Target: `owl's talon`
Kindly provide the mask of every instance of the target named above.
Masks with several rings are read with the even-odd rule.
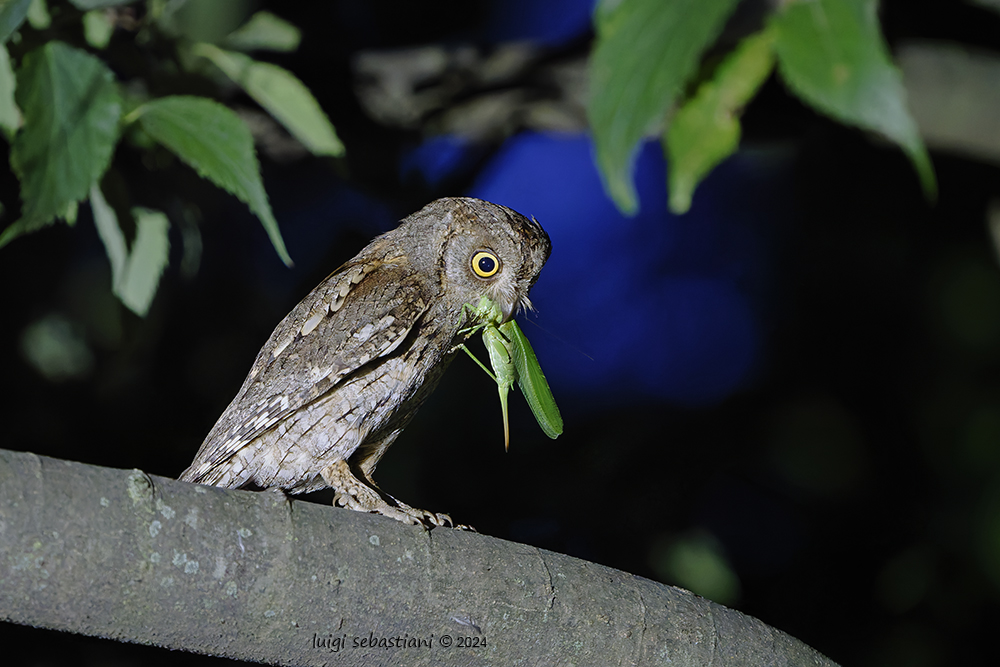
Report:
[[[428,512],[430,520],[436,524],[436,525],[454,527],[454,522],[451,517],[447,514],[441,513],[432,513]]]
[[[366,484],[355,476],[348,462],[341,459],[329,465],[320,472],[327,483],[335,489],[333,505],[356,511],[376,513],[410,525],[419,525],[429,528],[440,526],[455,527],[454,522],[448,514],[439,514],[411,507],[389,496],[395,505],[390,504],[382,496],[380,492]]]

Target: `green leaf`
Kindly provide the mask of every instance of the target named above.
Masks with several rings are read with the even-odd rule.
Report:
[[[0,125],[9,140],[21,125],[22,121],[21,113],[16,104],[15,99],[16,82],[9,55],[5,46],[0,44]]]
[[[119,134],[118,122],[121,110],[121,100],[111,72],[99,59],[59,41],[53,41],[26,55],[17,77],[16,99],[23,112],[24,122],[11,147],[11,165],[21,182],[22,218],[0,236],[0,247],[18,234],[34,230],[52,223],[57,216],[66,215],[78,201],[86,198],[91,185],[101,177],[109,165]]]
[[[102,49],[106,48],[109,43],[114,30],[114,22],[106,11],[102,9],[95,9],[85,13],[82,19],[85,39],[93,48]]]
[[[74,226],[77,218],[78,210],[78,203],[76,200],[72,200],[67,202],[64,208],[58,213],[57,217],[64,219],[69,226]]]
[[[117,294],[118,285],[121,284],[128,258],[128,250],[124,235],[121,230],[117,217],[114,211],[106,201],[98,185],[94,184],[90,191],[90,203],[96,229],[103,244],[112,269],[112,285]]]
[[[71,3],[80,10],[87,11],[95,9],[130,4],[137,0],[70,0]]]
[[[261,221],[277,252],[286,265],[292,265],[264,189],[251,134],[246,126],[231,110],[220,104],[204,98],[189,96],[170,96],[153,100],[139,107],[130,114],[128,120],[138,119],[143,130],[193,168],[203,177],[229,192],[248,205]]]
[[[595,17],[597,37],[590,64],[590,96],[588,114],[596,146],[597,162],[606,188],[620,210],[633,215],[639,207],[633,183],[632,170],[637,145],[650,131],[654,132],[694,71],[704,50],[713,43],[739,0],[622,0],[614,5],[606,0],[598,8]]]
[[[273,64],[256,61],[243,54],[220,49],[210,44],[200,43],[193,46],[193,52],[209,59],[229,77],[238,84],[265,109],[288,129],[290,133],[315,155],[341,156],[344,152],[344,148],[328,118],[306,86],[290,72]]]
[[[670,209],[675,213],[685,213],[690,207],[694,189],[709,171],[738,149],[741,132],[739,117],[741,111],[768,77],[774,66],[773,35],[766,30],[744,40],[719,66],[711,80],[702,84],[694,97],[686,102],[671,120],[664,138],[664,145],[668,160],[668,177],[670,197]]]
[[[225,45],[231,48],[242,51],[263,50],[282,52],[292,52],[298,48],[301,38],[301,31],[292,24],[267,11],[258,11],[242,26],[227,36],[224,41]]]
[[[91,189],[90,200],[95,224],[111,264],[113,291],[128,308],[140,316],[146,315],[157,290],[158,283],[169,257],[168,218],[162,212],[141,208],[133,208],[132,213],[136,221],[136,237],[131,253],[129,252],[115,212],[107,203],[99,187],[95,184]]]
[[[0,249],[13,240],[19,237],[32,232],[37,231],[47,226],[53,222],[52,220],[47,221],[43,221],[36,219],[21,217],[3,230],[0,234]]]
[[[5,44],[14,32],[17,31],[26,18],[32,0],[7,0],[0,5],[0,43]]]
[[[148,3],[150,21],[156,24],[157,28],[170,36],[183,38],[185,42],[202,42],[219,43],[246,21],[252,4],[258,4],[240,0],[232,0],[220,1],[156,0]]]
[[[905,92],[899,72],[893,64],[879,27],[875,2],[871,0],[812,0],[788,3],[772,20],[779,70],[784,80],[796,95],[818,110],[842,122],[881,134],[902,147],[916,169],[926,196],[934,199],[937,187],[932,165],[915,123],[906,106]]]
[[[168,263],[169,253],[169,245],[168,234],[169,224],[167,216],[159,211],[136,207],[131,210],[136,222],[136,237],[120,282],[114,286],[115,293],[127,307],[140,316],[145,316],[156,292],[161,275]]]
[[[40,31],[48,28],[51,24],[51,16],[48,10],[46,0],[32,0],[29,6],[27,14],[27,19],[30,25],[35,29]]]
[[[557,405],[531,345],[513,319],[499,326],[500,331],[509,340],[511,357],[516,371],[518,384],[538,423],[548,437],[555,439],[563,433],[563,422]]]

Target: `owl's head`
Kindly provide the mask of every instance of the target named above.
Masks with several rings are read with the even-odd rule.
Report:
[[[532,308],[527,294],[535,282],[550,253],[551,247],[549,237],[538,223],[508,208],[475,198],[443,198],[435,201],[411,217],[436,220],[434,235],[442,250],[442,261],[438,268],[443,286],[450,302],[478,303],[481,296],[487,296],[501,307],[505,322],[520,308]]]

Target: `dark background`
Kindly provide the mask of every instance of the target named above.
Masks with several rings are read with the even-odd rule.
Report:
[[[366,115],[354,92],[351,59],[359,50],[470,43],[486,54],[503,42],[532,38],[542,51],[538,66],[585,57],[590,47],[589,2],[384,1],[274,4],[269,8],[304,29],[300,51],[270,58],[296,73],[314,92],[347,146],[346,159],[262,160],[265,182],[296,268],[283,268],[260,226],[241,205],[182,167],[149,171],[134,151],[120,149],[115,169],[129,175],[134,201],[172,214],[171,262],[147,318],[133,316],[111,295],[109,263],[86,210],[74,228],[60,225],[18,240],[0,252],[3,448],[175,477],[188,465],[205,434],[239,387],[257,351],[280,318],[317,283],[375,235],[438,196],[472,194],[535,216],[552,236],[553,254],[532,295],[539,312],[524,323],[563,412],[566,432],[556,441],[545,439],[519,396],[512,394],[511,452],[505,454],[494,385],[469,360],[457,359],[432,398],[378,467],[379,484],[412,505],[445,512],[485,533],[583,558],[668,583],[717,585],[702,592],[799,638],[845,665],[994,665],[1000,589],[1000,272],[986,221],[990,202],[1000,195],[1000,168],[934,150],[941,195],[933,206],[923,199],[915,173],[899,150],[820,116],[795,101],[774,78],[745,112],[744,149],[700,186],[689,215],[667,215],[664,162],[655,142],[639,152],[636,173],[643,208],[636,219],[621,218],[602,192],[586,134],[539,132],[514,123],[504,135],[448,144],[421,130],[382,126]],[[0,646],[24,664],[170,664],[216,660],[2,624]],[[918,37],[957,41],[985,49],[1000,47],[1000,15],[961,2],[884,2],[882,22],[890,44]],[[28,362],[22,346],[32,325],[53,321],[84,347],[82,366],[62,379],[47,378]],[[183,212],[195,210],[202,251],[196,271],[185,249]],[[0,181],[0,201],[16,202],[16,183]],[[538,89],[530,71],[506,86]],[[180,191],[193,208],[169,199]]]

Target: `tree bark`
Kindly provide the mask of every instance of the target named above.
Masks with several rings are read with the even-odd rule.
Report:
[[[679,589],[581,560],[483,535],[446,529],[427,531],[380,517],[287,499],[279,492],[254,493],[194,485],[134,471],[115,470],[0,449],[0,620],[225,657],[284,665],[468,665],[600,664],[605,665],[835,665],[805,644],[757,620]]]

